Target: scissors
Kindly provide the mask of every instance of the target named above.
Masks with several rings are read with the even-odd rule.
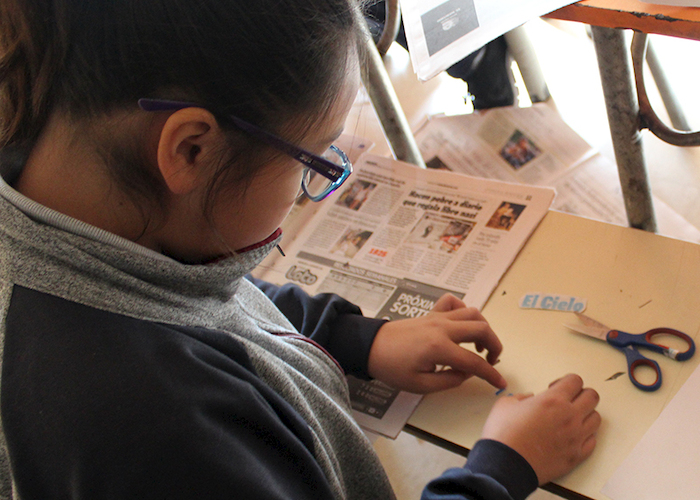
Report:
[[[645,348],[662,354],[677,361],[684,361],[691,358],[695,352],[695,344],[692,338],[686,334],[677,330],[664,327],[651,329],[644,333],[638,334],[632,334],[610,328],[596,321],[581,313],[575,312],[582,324],[578,325],[565,325],[568,329],[605,341],[625,354],[627,359],[628,373],[631,382],[638,388],[644,391],[655,391],[660,388],[662,381],[661,371],[657,362],[647,358],[638,351],[637,347]],[[676,337],[686,342],[689,347],[683,352],[653,342],[652,338],[657,335],[668,335]],[[650,384],[643,384],[635,376],[635,369],[640,366],[647,366],[653,369],[656,375],[656,380]]]

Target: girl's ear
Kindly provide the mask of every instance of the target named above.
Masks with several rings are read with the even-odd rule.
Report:
[[[212,171],[210,162],[213,157],[220,139],[220,129],[213,115],[207,110],[192,107],[176,111],[166,121],[161,131],[157,151],[157,164],[163,178],[170,192],[177,195],[183,195],[189,193],[208,181]]]

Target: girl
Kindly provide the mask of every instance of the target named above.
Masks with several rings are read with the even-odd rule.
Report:
[[[342,183],[352,170],[342,152],[333,147],[358,88],[362,54],[362,16],[353,0],[4,0],[0,5],[0,336],[2,340],[0,470],[2,499],[115,498],[387,499],[394,496],[369,442],[351,418],[344,373],[377,378],[406,391],[427,392],[453,387],[475,374],[501,389],[507,383],[494,367],[502,347],[482,315],[451,296],[442,297],[429,316],[391,323],[362,317],[358,308],[336,296],[309,297],[295,287],[276,287],[244,278],[280,240],[279,227],[300,190],[317,202]],[[449,471],[426,487],[424,498],[524,498],[538,485],[568,471],[592,452],[599,420],[596,394],[568,375],[541,394],[500,399],[465,468]],[[488,354],[483,358],[458,346],[469,341]],[[437,364],[452,367],[436,373]]]

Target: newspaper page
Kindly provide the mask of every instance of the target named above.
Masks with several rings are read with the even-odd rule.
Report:
[[[627,226],[627,219],[617,169],[614,163],[600,154],[563,121],[560,115],[546,104],[540,103],[527,108],[503,107],[465,115],[431,117],[421,125],[415,135],[421,152],[429,167],[445,168],[470,175],[554,187],[557,194],[551,208],[561,211],[602,221]],[[700,242],[700,232],[655,196],[654,203],[660,228],[664,234],[687,241]]]
[[[617,224],[627,225],[620,187],[615,168],[564,122],[560,115],[545,104],[536,104],[528,108],[504,107],[466,115],[433,117],[426,121],[416,133],[416,139],[428,166],[436,165],[466,174],[528,184],[547,185],[555,188],[557,193],[552,208],[562,211]]]
[[[568,126],[557,113],[545,104],[540,103],[526,108],[502,107],[464,115],[431,117],[415,134],[421,152],[429,167],[435,166],[445,168],[441,163],[447,163],[450,169],[475,176],[529,184],[548,184],[595,154],[590,145]]]
[[[530,20],[575,2],[571,0],[400,0],[401,8],[407,41],[414,70],[421,80],[428,80],[494,39]]]
[[[441,170],[426,170],[387,158],[364,154],[355,168],[355,172],[345,185],[321,204],[319,210],[285,251],[287,257],[276,260],[272,266],[262,270],[260,277],[274,283],[296,282],[310,294],[333,292],[360,306],[365,315],[393,320],[418,317],[427,314],[441,295],[450,292],[474,307],[482,308],[503,275],[549,208],[555,193],[551,188],[535,187],[476,178]],[[349,377],[352,404],[356,419],[363,427],[389,437],[396,437],[422,396],[398,391],[377,381],[367,382]]]

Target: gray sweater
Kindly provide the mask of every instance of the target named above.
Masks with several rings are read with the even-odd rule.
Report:
[[[345,375],[333,358],[317,345],[298,335],[288,320],[260,290],[244,278],[276,244],[276,240],[213,265],[185,265],[106,232],[36,204],[0,180],[0,347],[4,350],[1,386],[3,435],[0,441],[5,498],[8,494],[8,478],[14,477],[15,497],[38,498],[55,488],[50,497],[59,498],[80,487],[88,498],[139,497],[148,493],[138,478],[177,474],[188,487],[217,474],[204,468],[219,468],[232,475],[230,485],[243,484],[243,489],[228,492],[231,498],[309,498],[388,499],[394,495],[369,441],[352,418]],[[144,425],[155,425],[129,451],[119,444],[131,441],[129,434]],[[106,394],[84,379],[98,379],[112,389]],[[207,374],[199,388],[189,390],[187,383],[200,377],[199,370]],[[201,496],[191,490],[185,497],[214,498],[214,488]],[[116,490],[106,493],[91,490],[119,483]],[[160,372],[167,380],[153,383],[148,375]],[[112,454],[117,470],[110,470],[104,454]],[[301,479],[288,478],[290,468],[301,471]],[[113,395],[122,387],[132,387],[135,393]],[[164,409],[177,409],[181,415],[157,414]],[[152,473],[130,470],[130,464],[140,469],[153,467]],[[46,394],[53,383],[63,394]],[[194,449],[191,458],[171,456]],[[179,448],[168,441],[175,430]],[[133,400],[141,401],[138,409],[128,407]],[[217,452],[201,451],[200,447],[215,447]],[[111,352],[93,354],[108,345]],[[230,389],[231,401],[220,399]],[[100,449],[87,443],[96,438]],[[112,366],[116,357],[124,366]],[[37,475],[47,478],[45,487]],[[43,434],[48,425],[53,434]],[[274,485],[276,475],[284,478]]]

